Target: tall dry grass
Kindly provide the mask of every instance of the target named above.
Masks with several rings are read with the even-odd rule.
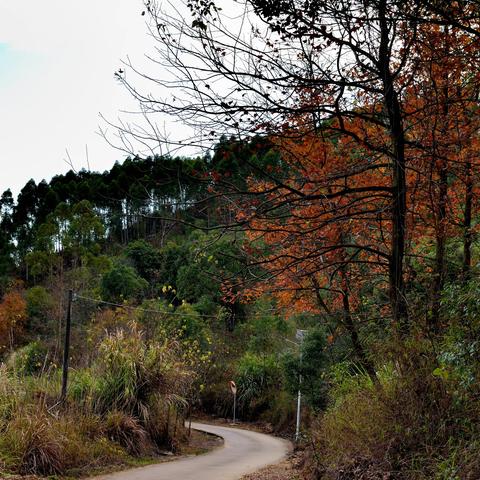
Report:
[[[429,349],[417,346],[405,349],[402,362],[389,364],[379,371],[380,385],[374,385],[367,376],[357,372],[340,379],[331,392],[332,404],[314,426],[312,432],[312,477],[328,480],[362,479],[367,480],[472,480],[480,478],[480,443],[478,435],[480,431],[480,391],[477,385],[466,391],[454,376],[438,375],[438,359]]]
[[[185,398],[195,377],[193,370],[184,362],[180,342],[164,339],[158,342],[146,342],[141,331],[133,323],[128,328],[105,335],[90,367],[71,372],[68,396],[65,402],[59,404],[60,372],[55,370],[35,376],[26,376],[4,365],[0,366],[0,472],[43,475],[81,474],[106,464],[127,463],[133,457],[153,455],[160,450],[178,450],[185,437],[184,416],[187,409]]]

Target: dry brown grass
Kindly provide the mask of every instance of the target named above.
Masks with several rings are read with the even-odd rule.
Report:
[[[0,367],[0,479],[7,474],[68,475],[78,476],[111,465],[126,465],[154,455],[159,450],[181,451],[181,444],[186,438],[183,423],[184,393],[192,376],[186,366],[178,360],[178,344],[146,343],[141,333],[133,325],[130,333],[121,332],[107,336],[99,349],[96,361],[89,367],[72,372],[68,395],[65,402],[58,403],[60,377],[55,372],[37,377],[20,375]]]
[[[388,377],[383,379],[381,388],[362,382],[341,395],[313,427],[312,477],[328,480],[424,480],[428,479],[449,480],[473,479],[478,472],[480,447],[474,441],[480,426],[477,413],[479,405],[474,396],[468,398],[458,396],[455,382],[431,374],[435,368],[435,361],[427,355],[417,355],[413,351],[407,362],[392,369]]]
[[[60,473],[64,470],[64,459],[62,453],[62,445],[64,440],[59,434],[54,427],[51,420],[44,414],[36,415],[24,416],[13,422],[9,426],[10,439],[17,442],[15,447],[20,458],[20,474],[29,474],[52,475]]]
[[[137,456],[152,453],[152,447],[147,433],[136,418],[119,411],[113,411],[108,414],[105,420],[105,433],[109,439],[121,445],[131,455]]]

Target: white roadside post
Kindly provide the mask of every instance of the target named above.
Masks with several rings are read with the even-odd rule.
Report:
[[[234,381],[232,379],[229,383],[229,386],[231,391],[233,395],[233,424],[237,423],[236,422],[236,403],[237,387]]]
[[[300,435],[301,408],[301,392],[302,376],[300,372],[299,377],[299,386],[297,398],[297,405],[296,424],[295,441],[298,442]],[[302,330],[298,329],[296,333],[296,338],[299,342],[300,354],[300,368],[302,364],[302,347],[305,335],[307,333],[306,330]]]

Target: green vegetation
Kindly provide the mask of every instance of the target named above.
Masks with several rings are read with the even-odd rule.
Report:
[[[0,305],[0,339],[2,362],[0,372],[0,472],[5,474],[79,476],[114,465],[132,465],[166,451],[178,453],[189,447],[184,421],[194,411],[231,416],[231,396],[225,385],[234,377],[241,387],[240,412],[245,419],[273,421],[269,409],[277,404],[284,428],[288,426],[293,404],[287,392],[279,403],[273,392],[284,380],[278,362],[285,350],[284,335],[291,335],[291,327],[270,312],[274,304],[262,302],[250,311],[240,300],[228,301],[224,281],[243,278],[242,238],[228,233],[220,237],[174,221],[154,221],[142,215],[173,215],[173,209],[163,204],[175,202],[175,196],[191,195],[190,205],[176,213],[177,219],[202,225],[222,222],[222,204],[210,204],[208,212],[194,210],[193,199],[205,194],[200,179],[188,186],[192,168],[206,170],[207,160],[170,159],[129,160],[101,176],[84,172],[54,178],[50,184],[29,182],[16,202],[9,202],[2,215],[11,243],[5,257]],[[167,182],[141,202],[137,200],[127,207],[135,219],[123,222],[124,211],[118,211],[115,203],[106,208],[99,179],[136,171],[143,173],[135,181],[145,183],[145,168],[169,169],[168,164],[175,166],[174,186]],[[60,401],[61,368],[68,289],[73,289],[71,353],[67,399]],[[74,200],[74,179],[83,184],[81,201]],[[118,202],[130,202],[131,187]]]
[[[0,304],[0,339],[2,362],[0,374],[0,473],[81,476],[103,468],[149,461],[163,451],[181,452],[189,447],[184,422],[194,412],[232,418],[232,398],[227,381],[234,379],[238,387],[238,417],[270,426],[275,432],[294,436],[297,391],[302,389],[302,443],[306,447],[307,469],[320,478],[351,478],[368,473],[373,479],[392,471],[392,478],[437,479],[476,478],[478,470],[478,402],[479,350],[478,281],[474,267],[467,281],[456,281],[463,264],[456,239],[447,243],[449,269],[441,299],[442,316],[449,321],[441,333],[425,336],[422,321],[405,337],[389,327],[377,306],[386,299],[383,281],[359,283],[357,292],[342,297],[336,287],[319,293],[314,280],[308,293],[290,294],[301,285],[277,272],[266,289],[262,276],[272,272],[264,263],[248,265],[249,259],[269,257],[275,249],[270,240],[253,241],[249,233],[205,231],[205,211],[196,211],[192,204],[174,215],[178,218],[151,229],[146,224],[156,217],[152,211],[145,218],[138,203],[138,219],[114,224],[119,213],[91,202],[51,204],[38,221],[30,213],[28,224],[11,227],[12,238],[19,242],[8,251]],[[67,290],[74,289],[70,379],[66,401],[60,402],[61,362]],[[410,267],[417,273],[408,290],[412,310],[419,310],[428,294],[429,275],[421,259],[414,259]],[[223,196],[209,206],[209,226],[223,223]],[[138,159],[124,163],[127,169],[144,165]],[[431,246],[419,241],[418,250],[427,255]],[[307,332],[302,342],[295,337],[298,328]],[[203,189],[190,190],[203,202]],[[312,307],[311,299],[320,302],[321,308]],[[22,258],[19,239],[26,251]]]
[[[7,189],[0,200],[0,474],[82,475],[97,467],[147,461],[165,451],[176,453],[189,448],[184,421],[197,413],[232,418],[231,379],[237,383],[237,417],[294,438],[297,392],[302,392],[302,429],[297,439],[304,456],[305,478],[328,480],[455,480],[480,478],[480,347],[479,178],[479,92],[480,10],[476,2],[301,1],[246,0],[263,25],[252,30],[252,39],[236,38],[227,27],[233,20],[212,2],[186,1],[191,21],[164,14],[154,0],[145,2],[160,60],[156,66],[170,63],[175,79],[153,78],[155,85],[175,90],[176,102],[159,101],[128,83],[129,76],[116,75],[141,104],[141,112],[158,111],[195,124],[216,144],[202,158],[129,157],[106,172],[71,171],[38,184],[30,180],[15,199]],[[70,377],[66,398],[59,397],[66,311],[72,306]],[[141,131],[140,142],[148,146],[148,131]],[[140,134],[122,130],[122,140]],[[219,136],[233,129],[237,137]],[[225,95],[214,88],[225,84]],[[158,147],[158,130],[152,140]]]
[[[442,312],[451,320],[441,336],[424,337],[421,326],[405,339],[387,327],[377,311],[378,298],[385,294],[380,284],[360,284],[354,331],[334,293],[321,297],[328,311],[296,306],[294,297],[287,297],[291,307],[284,305],[285,287],[277,294],[251,281],[268,271],[263,264],[245,269],[249,254],[270,256],[273,247],[266,242],[250,243],[245,233],[205,233],[192,225],[205,226],[204,213],[188,207],[177,214],[177,221],[149,228],[140,214],[145,205],[137,204],[139,215],[136,221],[115,223],[116,211],[107,212],[103,205],[83,201],[72,205],[60,202],[36,217],[29,216],[28,227],[12,223],[12,239],[22,238],[25,255],[12,245],[4,270],[3,295],[0,305],[0,338],[3,362],[0,372],[0,470],[6,473],[79,476],[109,465],[131,465],[164,451],[181,452],[189,442],[183,423],[194,411],[231,418],[232,400],[227,381],[234,379],[238,387],[238,416],[244,420],[264,422],[278,432],[294,435],[297,390],[303,390],[303,440],[309,439],[309,469],[322,478],[337,478],[339,468],[349,479],[362,472],[409,472],[405,478],[474,478],[478,469],[478,343],[478,281],[473,271],[468,281],[458,283],[454,273],[462,268],[455,241],[449,242],[450,269],[441,298]],[[69,389],[66,402],[59,402],[63,332],[67,292],[71,287],[75,292]],[[408,288],[412,303],[420,305],[430,276],[419,274]],[[224,213],[221,196],[210,208],[208,225],[221,224]],[[144,164],[138,159],[114,166],[114,171]],[[308,331],[301,346],[295,336],[296,328]],[[411,267],[421,273],[424,265],[420,260]],[[355,331],[363,350],[356,345]]]

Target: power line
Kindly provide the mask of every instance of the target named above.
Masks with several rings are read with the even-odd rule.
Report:
[[[189,315],[181,312],[171,311],[165,311],[145,308],[137,306],[126,305],[108,301],[96,299],[77,294],[75,294],[73,299],[79,299],[91,302],[93,303],[107,305],[130,310],[156,314],[168,316],[172,315],[177,316],[184,316]],[[282,312],[271,309],[265,312],[259,313],[252,315],[247,316],[250,318],[260,318],[266,315],[272,314],[276,316],[281,316],[284,312]],[[219,317],[217,315],[213,315],[203,314],[197,312],[197,315],[203,318],[217,319]],[[315,313],[311,312],[301,312],[302,315],[306,314],[319,315]]]
[[[130,310],[167,316],[180,316],[184,317],[189,315],[185,313],[173,311],[165,311],[147,308],[116,303],[85,296],[78,294],[74,294],[74,300],[79,299],[91,302],[93,303],[106,305]],[[262,318],[267,315],[281,316],[285,314],[285,311],[280,311],[273,309],[272,309],[258,313],[247,315],[248,319],[255,319]],[[364,312],[355,315],[358,320],[361,324],[374,320],[381,320],[385,318],[384,314],[376,316]],[[322,314],[315,312],[304,311],[294,313],[295,316],[301,316],[308,315],[314,317]],[[196,315],[202,318],[211,319],[218,319],[218,315],[209,315],[196,312]],[[367,318],[362,318],[363,317],[369,317]]]
[[[75,299],[80,299],[92,302],[93,303],[102,304],[116,307],[130,310],[135,311],[140,311],[148,313],[152,313],[164,315],[172,315],[185,316],[184,313],[174,311],[170,312],[159,310],[145,308],[141,307],[115,303],[103,300],[95,299],[90,297],[86,297],[81,295],[75,294]],[[206,318],[217,318],[217,315],[212,315],[202,314],[198,313],[199,316]]]

